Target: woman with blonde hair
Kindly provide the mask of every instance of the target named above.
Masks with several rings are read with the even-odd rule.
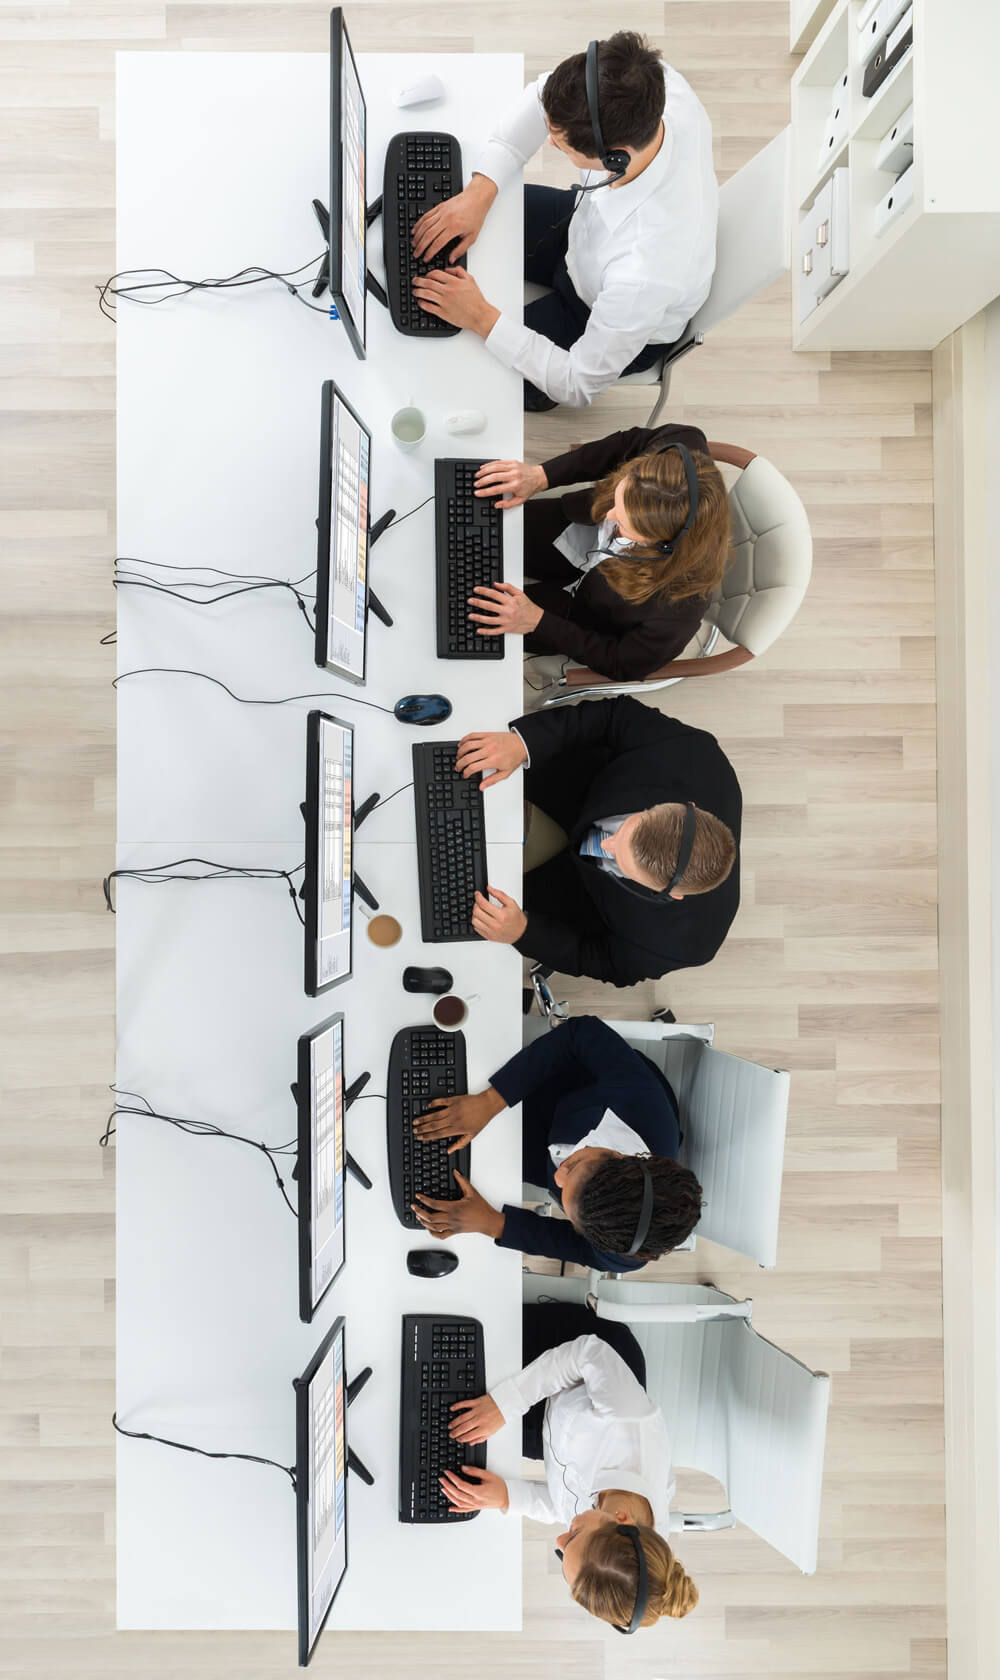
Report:
[[[487,462],[477,474],[477,496],[493,498],[503,509],[525,506],[525,592],[508,583],[475,591],[468,614],[482,635],[523,634],[527,653],[560,654],[613,680],[642,680],[679,655],[697,631],[729,558],[730,514],[727,493],[703,432],[692,426],[666,425],[655,429],[633,428],[575,448],[538,466],[516,461]],[[536,500],[540,490],[590,480],[590,488]]]
[[[645,1390],[645,1364],[641,1349],[627,1326],[598,1318],[584,1306],[527,1303],[523,1310],[524,1352],[530,1363],[476,1400],[455,1403],[451,1435],[461,1443],[484,1442],[507,1422],[521,1417],[523,1456],[544,1461],[545,1483],[500,1477],[489,1470],[467,1467],[459,1474],[448,1471],[440,1480],[455,1512],[494,1509],[567,1525],[555,1548],[573,1599],[591,1614],[628,1634],[653,1625],[663,1616],[683,1617],[698,1604],[698,1591],[658,1529],[669,1528],[669,1506],[674,1489],[669,1439],[661,1412]]]

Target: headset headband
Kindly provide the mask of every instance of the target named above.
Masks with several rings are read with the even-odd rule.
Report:
[[[598,44],[596,40],[590,42],[587,50],[585,68],[585,81],[588,110],[595,143],[596,154],[614,179],[620,179],[627,171],[631,161],[630,153],[622,149],[606,149],[600,124],[598,88],[599,75],[598,68]]]
[[[647,1562],[636,1524],[618,1524],[617,1533],[631,1537],[635,1547],[638,1569],[638,1575],[636,1599],[629,1627],[612,1624],[622,1634],[633,1634],[641,1625],[647,1610],[649,1591]]]
[[[671,539],[655,545],[666,556],[672,554],[676,545],[690,529],[698,512],[699,498],[698,474],[696,465],[690,452],[685,445],[676,442],[666,444],[656,453],[665,453],[670,450],[676,450],[680,454],[685,474],[689,504],[689,511],[684,523]]]
[[[679,886],[689,863],[694,843],[696,824],[696,809],[692,801],[686,804],[677,859],[673,876],[666,890],[669,894]]]
[[[653,1182],[646,1161],[641,1157],[637,1157],[643,1176],[643,1192],[641,1208],[633,1242],[625,1252],[628,1257],[639,1252],[647,1237],[652,1217],[654,1197]]]

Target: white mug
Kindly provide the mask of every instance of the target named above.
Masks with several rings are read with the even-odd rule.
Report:
[[[391,431],[394,442],[403,451],[414,450],[423,440],[426,433],[426,424],[425,417],[421,410],[413,406],[405,406],[394,413],[391,420]]]

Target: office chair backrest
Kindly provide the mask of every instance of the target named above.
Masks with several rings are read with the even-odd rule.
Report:
[[[787,478],[766,457],[754,456],[728,489],[731,522],[730,555],[723,577],[706,611],[705,619],[718,627],[725,639],[756,657],[764,653],[795,617],[810,581],[812,562],[812,536],[804,504]]]
[[[830,1378],[811,1370],[757,1334],[746,1317],[710,1318],[691,1323],[655,1322],[657,1311],[673,1312],[679,1304],[720,1309],[741,1307],[713,1287],[602,1278],[594,1284],[598,1314],[627,1322],[641,1345],[647,1364],[647,1390],[660,1406],[671,1435],[673,1462],[714,1476],[725,1488],[733,1514],[807,1574],[816,1569],[822,1475]]]
[[[791,250],[789,185],[791,145],[791,127],[786,127],[720,188],[716,266],[708,298],[689,323],[685,336],[708,333],[785,273],[790,266]]]

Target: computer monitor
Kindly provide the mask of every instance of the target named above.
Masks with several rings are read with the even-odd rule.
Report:
[[[315,664],[344,679],[363,684],[366,676],[368,593],[368,563],[370,536],[369,490],[371,450],[371,435],[332,380],[322,386],[321,437],[319,489]]]
[[[331,11],[331,121],[330,125],[331,171],[329,245],[329,281],[331,293],[357,357],[365,358],[366,310],[366,106],[342,10],[338,6]]]
[[[338,1317],[300,1379],[295,1380],[296,1424],[297,1581],[299,1665],[307,1665],[347,1568],[347,1487],[348,1455],[346,1422],[348,1401],[346,1376],[344,1318]]]
[[[340,1012],[298,1039],[296,1099],[298,1111],[299,1273],[299,1311],[302,1322],[310,1322],[321,1301],[342,1268],[345,1258],[345,1147],[344,1016]]]
[[[351,976],[352,969],[353,879],[353,818],[352,785],[354,731],[352,726],[316,709],[308,714],[307,729],[305,825],[306,841],[304,894],[305,916],[305,990],[314,997]]]

